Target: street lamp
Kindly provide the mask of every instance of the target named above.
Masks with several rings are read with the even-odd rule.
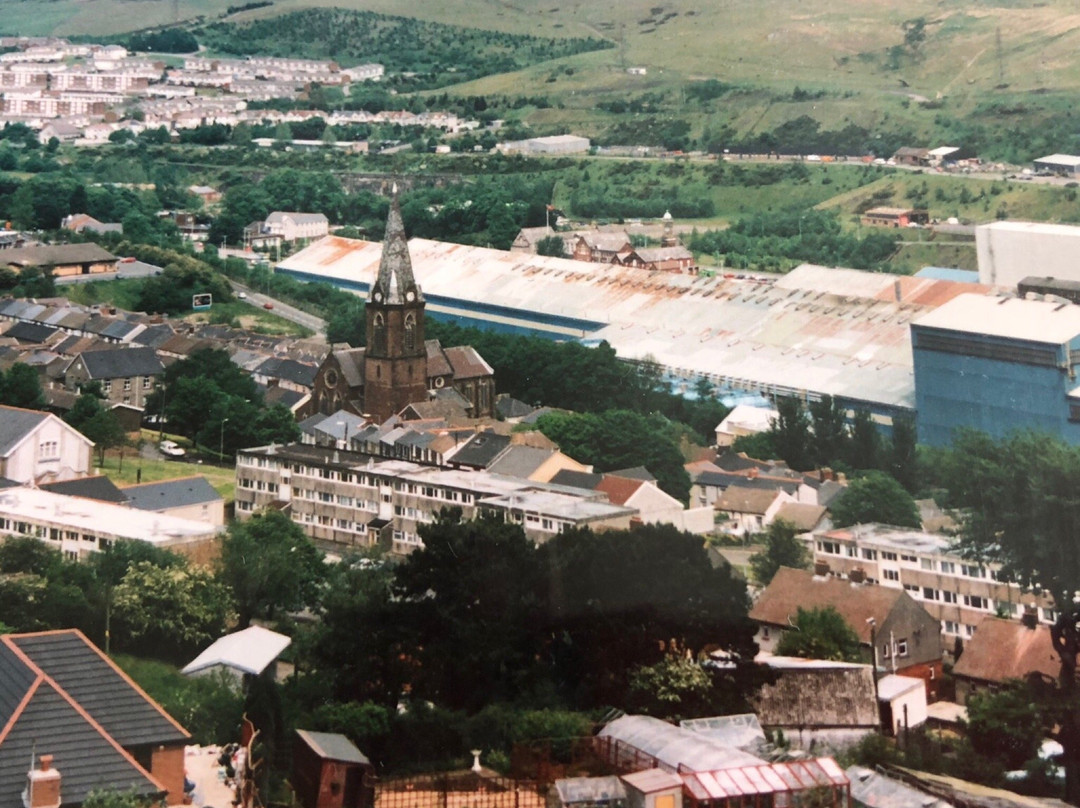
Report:
[[[229,420],[228,418],[224,418],[221,422],[220,426],[219,449],[219,456],[224,460],[223,445],[224,426]]]

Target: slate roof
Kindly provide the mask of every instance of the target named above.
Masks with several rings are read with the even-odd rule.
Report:
[[[63,778],[62,793],[65,805],[81,803],[92,790],[108,787],[148,796],[166,791],[123,747],[147,744],[183,742],[190,736],[77,630],[0,636],[0,806],[22,806],[21,797],[32,755],[51,754]]]
[[[0,406],[0,457],[5,457],[25,438],[27,434],[49,417],[48,413],[32,410],[4,406]]]
[[[42,490],[60,494],[107,502],[126,503],[129,498],[107,477],[102,475],[94,476],[44,484],[37,486]]]
[[[544,464],[554,453],[550,450],[527,446],[511,445],[506,452],[497,458],[495,462],[491,464],[488,470],[493,473],[500,474],[526,479]]]
[[[779,626],[790,626],[800,608],[807,610],[834,607],[865,645],[871,642],[871,628],[866,621],[873,617],[881,627],[900,599],[909,596],[903,590],[869,584],[853,585],[847,580],[835,577],[814,576],[810,571],[781,567],[754,604],[749,615],[752,621]]]
[[[486,469],[511,443],[511,438],[491,432],[482,432],[473,436],[455,452],[451,459],[453,463]]]
[[[313,388],[318,366],[301,363],[292,359],[276,357],[269,357],[255,368],[254,373],[273,378],[280,378],[308,388]]]
[[[188,733],[78,631],[66,630],[38,634],[10,635],[6,638],[70,695],[122,746],[172,742],[188,739]]]
[[[1029,674],[1038,673],[1056,680],[1060,672],[1060,659],[1053,649],[1049,626],[1040,624],[1033,629],[1024,626],[1021,622],[986,616],[978,625],[973,637],[965,642],[964,651],[954,668],[954,675],[989,682],[1000,682],[1014,678],[1023,678]]]
[[[321,758],[329,760],[370,765],[370,761],[344,735],[297,729],[296,732],[306,745]]]
[[[148,511],[160,511],[174,508],[220,501],[222,497],[202,475],[165,481],[145,483],[119,489],[127,498],[131,507]]]
[[[591,490],[595,490],[603,478],[602,474],[577,471],[568,469],[562,469],[555,474],[549,482],[553,484],[586,489]]]
[[[147,347],[126,347],[124,348],[102,349],[84,352],[80,356],[84,363],[91,379],[107,379],[143,376],[155,376],[161,374],[164,368],[154,349]]]
[[[31,322],[17,322],[3,334],[6,336],[24,342],[43,343],[59,331],[57,329],[49,326]]]
[[[498,416],[504,419],[519,418],[523,417],[531,413],[534,408],[524,402],[506,395],[495,402],[495,411]]]

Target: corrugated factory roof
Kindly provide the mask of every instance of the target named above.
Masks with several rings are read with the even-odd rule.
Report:
[[[413,238],[410,248],[414,270],[432,312],[485,318],[495,322],[519,323],[563,337],[606,339],[624,359],[652,358],[675,373],[710,376],[717,382],[739,388],[827,394],[889,406],[914,407],[914,385],[908,323],[912,318],[962,293],[983,287],[932,279],[911,279],[876,273],[803,265],[772,284],[751,280],[664,273]],[[379,243],[327,237],[279,263],[278,269],[340,284],[365,293],[377,272],[381,250]]]

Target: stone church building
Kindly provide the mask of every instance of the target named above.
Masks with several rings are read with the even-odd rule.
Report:
[[[494,412],[495,389],[493,368],[470,346],[444,348],[438,340],[426,340],[424,333],[425,300],[413,274],[410,254],[396,194],[389,213],[378,273],[365,305],[366,348],[333,347],[316,374],[311,403],[305,414],[330,414],[341,409],[382,422],[411,404],[456,393],[469,418],[491,417]]]

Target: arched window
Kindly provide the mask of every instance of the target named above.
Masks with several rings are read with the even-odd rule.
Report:
[[[372,346],[374,351],[377,355],[385,355],[387,348],[387,344],[385,318],[381,312],[374,314],[373,323],[373,337],[374,345]]]
[[[404,352],[411,353],[415,350],[416,336],[416,319],[415,314],[411,313],[406,315],[404,325]]]

